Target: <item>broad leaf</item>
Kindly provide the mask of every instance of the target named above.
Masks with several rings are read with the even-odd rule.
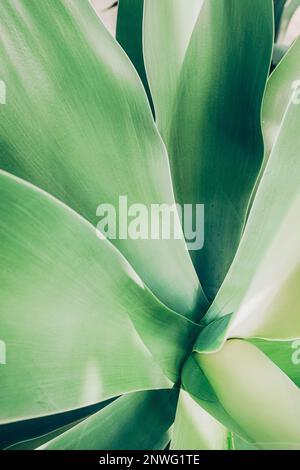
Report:
[[[143,53],[143,22],[144,0],[119,0],[117,22],[116,39],[125,51],[138,72],[148,96],[149,102],[153,110],[152,99],[146,74]]]
[[[278,339],[300,338],[300,316],[299,312],[300,298],[299,286],[300,282],[300,227],[299,223],[300,209],[300,194],[284,219],[282,225],[276,234],[257,270],[253,279],[230,328],[230,336],[237,337],[260,337]]]
[[[263,160],[263,144],[260,119],[262,98],[269,69],[273,40],[273,6],[271,0],[245,0],[241,3],[234,0],[206,0],[200,12],[184,59],[168,134],[166,141],[170,157],[176,199],[181,203],[205,204],[205,244],[202,250],[191,251],[191,255],[203,288],[209,298],[213,299],[228,270],[238,246],[244,225],[250,196]]]
[[[100,203],[112,204],[119,215],[119,196],[128,196],[128,206],[134,203],[144,204],[149,211],[151,204],[174,204],[167,154],[154,123],[142,85],[131,63],[99,19],[87,0],[33,0],[21,3],[17,0],[2,0],[0,7],[0,37],[1,77],[7,85],[7,106],[1,106],[0,133],[0,167],[40,187],[64,202],[95,225],[100,221],[95,212]],[[113,241],[146,283],[162,301],[179,312],[193,317],[199,317],[205,306],[205,300],[183,240],[134,240],[122,235]],[[159,223],[158,214],[152,224]]]
[[[285,6],[285,5],[287,2],[287,0],[273,0],[274,2],[274,9],[275,29],[275,39],[277,39],[280,29],[282,17]]]
[[[280,25],[280,29],[278,38],[278,42],[282,43],[283,42],[285,41],[287,32],[291,21],[295,13],[300,6],[300,0],[288,0],[282,14]]]
[[[74,212],[45,193],[1,171],[0,176],[0,220],[1,268],[0,281],[1,287],[0,310],[5,313],[0,320],[1,341],[5,341],[7,353],[7,363],[0,368],[1,393],[0,400],[0,421],[3,423],[52,414],[85,406],[131,391],[147,389],[168,388],[172,385],[157,364],[175,381],[179,379],[180,369],[198,331],[197,325],[169,310],[152,295],[125,259],[107,240],[98,238],[94,228]]]
[[[228,434],[226,428],[223,426],[211,416],[192,399],[188,393],[182,390],[180,393],[172,435],[171,448],[173,450],[228,450]]]
[[[44,444],[40,449],[45,450],[134,450],[164,449],[170,440],[169,429],[174,420],[177,395],[176,391],[155,391],[125,395],[118,399],[110,405],[48,443]]]
[[[299,336],[299,322],[297,313],[298,291],[296,286],[299,273],[299,252],[297,235],[298,231],[297,223],[298,219],[300,198],[299,188],[300,174],[300,143],[298,126],[300,115],[300,106],[295,104],[291,98],[281,125],[280,131],[259,186],[249,217],[239,249],[226,279],[203,322],[209,322],[224,315],[234,312],[233,321],[241,325],[245,318],[249,319],[247,328],[247,336],[251,334],[267,336],[271,338],[282,339]],[[267,298],[268,307],[264,304],[263,310],[259,310]],[[291,264],[285,263],[288,258]],[[293,308],[289,312],[290,304]],[[290,90],[291,96],[294,90]]]
[[[43,443],[48,441],[52,438],[49,435],[53,437],[63,432],[90,415],[98,411],[114,400],[108,400],[103,402],[90,406],[73,410],[68,412],[61,413],[20,421],[0,425],[0,448],[25,449],[33,449],[37,447],[36,442]]]
[[[274,341],[258,339],[251,339],[250,341],[267,355],[300,389],[300,338],[290,341]]]
[[[162,135],[166,141],[173,116],[173,110],[175,102],[180,74],[185,56],[196,21],[204,0],[189,0],[188,4],[185,0],[144,0],[145,7],[144,18],[144,52],[147,74],[155,107],[155,113],[157,124]]]
[[[296,385],[273,363],[260,351],[254,346],[244,341],[232,340],[227,342],[218,353],[197,355],[197,360],[216,392],[220,401],[226,410],[248,434],[253,442],[261,449],[298,449],[300,440],[300,391]]]
[[[265,155],[264,159],[266,164],[275,143],[278,137],[283,119],[290,102],[293,90],[293,86],[300,78],[300,65],[299,61],[300,51],[300,37],[288,51],[281,62],[269,78],[263,104],[263,128],[265,144]]]

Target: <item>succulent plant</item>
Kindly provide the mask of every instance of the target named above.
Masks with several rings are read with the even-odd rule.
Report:
[[[0,104],[0,364],[0,447],[12,449],[178,449],[300,449],[300,160],[299,39],[294,43],[270,76],[270,66],[274,43],[274,6],[272,0],[189,0],[189,9],[186,0],[120,0],[116,41],[105,28],[87,0],[2,0],[0,7],[0,78],[5,86],[5,104]],[[185,239],[99,238],[97,208],[102,202],[117,207],[120,196],[126,196],[129,204],[205,205],[205,241],[202,250],[188,250]]]

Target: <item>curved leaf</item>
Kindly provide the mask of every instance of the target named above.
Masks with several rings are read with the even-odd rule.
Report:
[[[291,339],[300,337],[300,316],[299,312],[300,298],[299,288],[300,278],[300,227],[299,223],[300,209],[300,194],[285,218],[257,269],[254,277],[249,287],[230,327],[230,336],[247,338],[256,336],[277,339]]]
[[[189,0],[188,5],[186,0],[144,0],[144,32],[143,36],[144,46],[144,52],[147,74],[155,107],[155,114],[158,127],[163,137],[167,140],[168,132],[173,116],[173,111],[180,74],[185,56],[196,21],[204,0]]]
[[[282,43],[285,41],[288,28],[293,17],[293,16],[297,10],[300,6],[300,0],[288,0],[288,1],[284,9],[281,19],[279,34],[278,38],[278,42]]]
[[[298,449],[300,444],[300,391],[296,385],[273,363],[260,351],[254,346],[244,341],[232,340],[225,343],[224,347],[217,354],[206,354],[196,355],[199,363],[216,392],[220,401],[229,414],[233,417],[248,434],[253,442],[261,449]]]
[[[264,159],[266,164],[275,143],[279,135],[281,124],[290,102],[293,84],[300,79],[300,66],[299,62],[300,48],[300,37],[291,47],[285,55],[283,59],[274,71],[267,82],[267,86],[263,104],[263,129],[265,144],[265,154]]]
[[[176,414],[170,449],[175,450],[228,450],[228,435],[227,430],[194,401],[187,392],[182,390],[180,394]]]
[[[168,431],[174,420],[177,397],[176,391],[154,391],[152,392],[143,392],[126,395],[116,400],[110,405],[61,435],[40,447],[40,450],[141,450],[164,449],[170,440]]]
[[[40,187],[64,202],[95,225],[100,221],[95,212],[100,203],[112,204],[119,215],[119,196],[128,196],[128,206],[134,203],[144,204],[150,211],[150,205],[165,203],[171,206],[174,202],[167,155],[156,128],[140,81],[131,63],[101,22],[87,0],[35,0],[21,3],[17,0],[2,0],[0,8],[0,36],[1,78],[7,85],[7,106],[1,106],[0,135],[0,167]],[[125,236],[113,241],[146,283],[163,302],[177,311],[192,317],[197,316],[206,303],[183,240],[133,240]],[[152,224],[158,222],[159,214]]]
[[[287,0],[274,0],[274,5],[275,29],[275,39],[277,39],[280,29],[281,22],[283,13]]]
[[[3,423],[52,414],[89,405],[126,392],[147,389],[168,388],[173,385],[163,374],[155,361],[176,381],[179,377],[181,367],[198,331],[197,325],[169,310],[153,296],[120,253],[106,239],[99,239],[94,228],[74,212],[42,191],[7,174],[0,172],[0,258],[1,268],[0,279],[1,289],[0,304],[1,316],[0,323],[1,341],[5,341],[7,353],[7,364],[0,367],[1,394],[0,399],[0,421]]]
[[[266,336],[271,338],[282,339],[299,336],[299,321],[297,317],[297,306],[298,292],[294,285],[297,281],[299,268],[298,263],[298,240],[296,235],[300,200],[299,186],[300,176],[300,162],[299,158],[300,144],[298,124],[300,116],[300,106],[290,100],[279,134],[261,180],[237,254],[226,278],[210,310],[202,322],[209,322],[234,311],[233,319],[235,323],[242,323],[243,319],[249,318],[248,330],[254,332],[250,323],[256,324],[255,334]],[[268,296],[270,302],[269,306],[263,312],[259,310]],[[277,331],[273,330],[271,312],[275,307],[274,326]],[[260,323],[269,325],[266,330],[257,327]],[[292,302],[294,304],[291,312],[280,309],[289,308]],[[288,319],[293,318],[292,324],[284,320],[285,314]],[[286,264],[285,258],[291,260],[290,266]],[[269,259],[269,267],[265,266]]]
[[[203,288],[209,298],[213,299],[228,270],[238,246],[244,225],[250,196],[263,160],[263,144],[260,118],[262,98],[269,69],[273,40],[273,1],[257,0],[247,0],[240,2],[233,0],[206,0],[199,14],[183,64],[169,134],[166,141],[170,157],[176,200],[181,203],[205,204],[205,244],[202,250],[190,252]]]
[[[292,341],[274,341],[259,339],[250,339],[249,341],[262,351],[266,355],[300,388],[300,338]]]
[[[90,406],[73,410],[66,412],[30,419],[0,425],[0,449],[33,449],[36,447],[35,443],[40,441],[40,445],[50,439],[49,435],[53,436],[61,433],[88,416],[98,411],[109,404],[113,400],[109,400]]]
[[[154,112],[152,99],[147,78],[144,61],[143,52],[143,22],[144,0],[119,0],[117,21],[116,38],[119,43],[125,51],[136,69],[143,83],[150,105]]]

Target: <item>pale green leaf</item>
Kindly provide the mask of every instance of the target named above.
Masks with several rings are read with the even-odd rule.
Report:
[[[40,190],[1,171],[0,176],[0,220],[1,268],[0,281],[1,287],[0,310],[5,313],[0,320],[1,341],[5,342],[8,362],[0,368],[1,393],[0,400],[0,416],[3,423],[52,414],[89,405],[126,392],[147,389],[168,388],[173,386],[162,372],[162,368],[175,382],[179,377],[180,369],[199,329],[196,325],[163,306],[144,285],[127,261],[107,240],[98,238],[96,231],[90,224],[64,205]]]
[[[263,160],[263,144],[260,118],[262,98],[269,69],[273,42],[273,6],[271,0],[245,0],[241,3],[234,0],[206,0],[201,9],[185,57],[181,72],[166,143],[169,153],[176,200],[181,203],[205,204],[205,243],[203,249],[190,252],[203,288],[209,298],[213,299],[228,270],[238,246],[244,225],[250,196]]]
[[[298,226],[300,195],[299,191],[300,171],[300,162],[299,158],[300,144],[298,124],[300,116],[300,106],[293,101],[292,96],[294,91],[290,90],[290,100],[281,125],[280,131],[260,183],[238,251],[230,270],[213,304],[203,322],[208,322],[234,311],[234,324],[241,323],[248,317],[248,326],[244,328],[243,334],[256,335],[277,339],[287,339],[299,336],[299,323],[297,311],[298,294],[297,281],[299,270]],[[238,334],[243,333],[240,328]]]
[[[261,449],[300,449],[300,390],[279,368],[254,346],[244,341],[236,340],[227,341],[224,346],[218,353],[197,355],[197,360],[216,392],[220,401],[228,413],[248,434],[253,442]]]
[[[164,449],[170,440],[169,429],[174,420],[177,395],[176,391],[154,391],[152,392],[143,392],[126,395],[116,400],[110,405],[61,435],[40,447],[40,450],[140,450]]]
[[[299,59],[300,53],[300,37],[291,47],[286,54],[281,62],[271,75],[267,83],[267,86],[263,104],[263,129],[265,144],[265,154],[264,159],[266,164],[272,150],[273,146],[277,139],[279,134],[282,121],[291,99],[293,88],[293,84],[300,79],[300,63]]]
[[[147,74],[154,103],[156,120],[159,129],[166,142],[172,120],[179,79],[182,67],[191,37],[203,0],[189,0],[188,5],[186,0],[144,0],[144,31],[143,36],[145,61]]]
[[[228,450],[228,434],[226,429],[217,421],[195,402],[187,392],[181,390],[178,403],[173,431],[172,433],[171,450]]]
[[[117,27],[116,32],[116,39],[125,51],[136,69],[143,83],[145,90],[147,93],[150,105],[153,107],[152,99],[146,74],[143,53],[143,22],[144,0],[119,0],[118,5]]]
[[[167,153],[155,126],[144,90],[135,70],[125,54],[101,22],[87,0],[34,0],[22,3],[18,0],[2,0],[0,10],[0,36],[1,78],[7,85],[7,106],[1,106],[0,135],[0,167],[40,187],[64,202],[95,225],[99,222],[96,212],[99,204],[112,204],[119,215],[119,196],[128,196],[128,206],[134,203],[144,204],[148,210],[151,204],[174,203]],[[183,240],[134,240],[117,236],[114,242],[151,290],[170,307],[191,317],[199,317],[206,305],[201,289]],[[158,223],[159,214],[153,223]]]

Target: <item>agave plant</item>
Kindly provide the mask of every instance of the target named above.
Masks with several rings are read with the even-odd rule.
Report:
[[[0,7],[0,78],[6,86],[6,104],[0,107],[0,240],[0,287],[2,364],[0,368],[0,430],[3,449],[165,449],[260,449],[300,447],[300,301],[299,292],[300,270],[300,107],[294,82],[300,79],[300,40],[295,42],[273,73],[269,76],[274,40],[274,6],[272,0],[188,0],[150,0],[120,0],[116,40],[109,34],[87,0],[2,0]],[[205,204],[205,243],[202,250],[188,251],[184,239],[98,239],[96,207],[103,201],[117,207],[119,195],[126,195],[130,204]]]

